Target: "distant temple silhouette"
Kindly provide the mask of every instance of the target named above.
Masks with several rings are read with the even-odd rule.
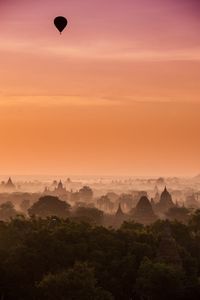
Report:
[[[14,183],[13,184],[12,180],[10,176],[7,182],[2,181],[0,187],[3,192],[6,192],[11,193],[15,191],[16,191],[16,187]]]
[[[121,207],[121,204],[119,204],[118,209],[115,215],[118,219],[119,218],[124,217],[124,214]]]
[[[171,194],[169,193],[165,185],[165,188],[163,192],[161,194],[159,203],[157,203],[156,208],[157,211],[162,214],[166,213],[169,209],[175,206],[175,204],[173,203]]]
[[[118,227],[121,226],[124,221],[127,220],[127,216],[122,210],[120,202],[114,218],[114,227]]]
[[[54,180],[52,187],[55,189],[50,189],[47,187],[45,187],[43,194],[48,195],[61,196],[65,196],[69,193],[64,186],[61,180],[59,182],[55,181]]]
[[[66,189],[65,189],[61,180],[60,180],[57,187],[55,188],[55,192],[62,193],[66,193]]]
[[[154,212],[151,204],[149,200],[146,196],[142,196],[139,201],[134,211],[133,216],[133,220],[136,222],[140,223],[145,224],[145,225],[150,224],[156,221],[157,219],[157,217]]]

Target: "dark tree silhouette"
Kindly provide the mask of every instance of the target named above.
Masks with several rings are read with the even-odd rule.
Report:
[[[83,300],[109,300],[113,299],[110,293],[98,287],[97,286],[97,282],[95,278],[93,269],[89,268],[86,263],[76,263],[75,266],[67,271],[63,271],[59,273],[46,275],[39,284],[38,287],[41,293],[42,299],[52,300],[56,299],[60,300],[64,299]]]
[[[199,281],[200,267],[200,215],[198,210],[191,218],[189,224],[158,220],[154,224],[146,226],[132,222],[126,222],[117,230],[83,222],[78,222],[74,220],[55,217],[41,218],[34,217],[28,218],[17,217],[8,222],[0,221],[0,299],[19,300],[47,300],[55,299],[62,300],[66,299],[73,300],[108,300],[112,299],[119,300],[158,300],[162,299],[185,300],[200,300],[200,285]],[[169,253],[169,245],[176,250]],[[166,227],[166,223],[170,228],[171,234]]]
[[[170,208],[166,214],[165,212],[165,214],[167,218],[168,219],[172,221],[176,220],[183,223],[187,223],[189,220],[190,216],[190,212],[187,208],[183,207],[179,207],[173,206],[175,207]]]
[[[91,224],[102,225],[103,218],[103,214],[104,215],[102,211],[96,208],[80,207],[78,207],[73,214],[73,217],[77,220],[87,222]]]
[[[69,216],[69,211],[70,205],[64,201],[60,200],[58,197],[52,196],[43,196],[45,197],[41,197],[36,203],[35,202],[32,206],[28,211],[28,212],[30,216],[33,215],[43,218],[45,218],[49,216],[57,216],[61,218],[65,218]]]
[[[18,214],[14,207],[14,206],[11,202],[7,201],[9,202],[6,202],[0,205],[0,220],[7,221],[12,218],[13,218]]]
[[[30,200],[26,199],[22,201],[20,205],[20,207],[23,213],[27,214],[29,207],[30,209],[31,203],[30,205]]]
[[[80,200],[85,202],[89,202],[91,201],[93,197],[93,193],[92,189],[88,186],[83,186],[79,191]]]

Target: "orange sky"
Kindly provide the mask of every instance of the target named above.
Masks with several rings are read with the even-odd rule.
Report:
[[[156,0],[151,0],[151,6],[147,0],[108,1],[85,1],[75,0],[66,4],[65,0],[53,1],[28,1],[1,0],[0,4],[1,12],[0,61],[0,134],[1,138],[0,157],[0,174],[44,174],[159,175],[194,175],[200,172],[200,141],[199,137],[200,125],[200,55],[199,20],[195,10],[199,6],[197,1],[182,0],[166,1],[161,4]],[[64,13],[69,19],[69,26],[60,38],[52,23],[53,17]]]

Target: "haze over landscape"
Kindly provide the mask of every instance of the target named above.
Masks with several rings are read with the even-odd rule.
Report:
[[[0,174],[11,174],[113,175],[145,175],[154,176],[167,175],[193,176],[198,174],[200,169],[200,142],[198,135],[200,128],[199,112],[200,108],[200,40],[199,36],[200,24],[200,1],[176,0],[172,1],[144,0],[107,1],[87,0],[63,1],[0,0],[1,31],[0,42],[0,133],[1,137]],[[69,25],[66,31],[60,36],[53,26],[53,18],[60,14],[68,17]]]
[[[200,0],[27,0],[0,0],[0,253],[0,300],[155,300],[200,300],[200,127]]]

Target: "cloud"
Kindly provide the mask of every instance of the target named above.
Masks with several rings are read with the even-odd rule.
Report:
[[[34,95],[36,96],[30,95],[18,95],[14,96],[8,95],[3,95],[5,96],[0,96],[0,106],[12,106],[14,105],[26,107],[27,106],[39,106],[43,107],[56,106],[107,106],[120,105],[122,101],[118,100],[110,99],[106,97],[79,96],[73,95]]]
[[[103,61],[171,61],[200,61],[200,47],[188,48],[177,49],[171,50],[155,50],[141,49],[136,45],[126,45],[127,48],[119,47],[117,41],[110,42],[104,41],[100,41],[92,43],[89,46],[85,45],[79,45],[75,44],[66,46],[67,45],[59,46],[50,44],[44,45],[45,44],[38,45],[32,44],[31,41],[18,40],[0,40],[0,51],[12,52],[17,53],[26,53],[33,55],[59,57],[76,59],[80,59]]]

